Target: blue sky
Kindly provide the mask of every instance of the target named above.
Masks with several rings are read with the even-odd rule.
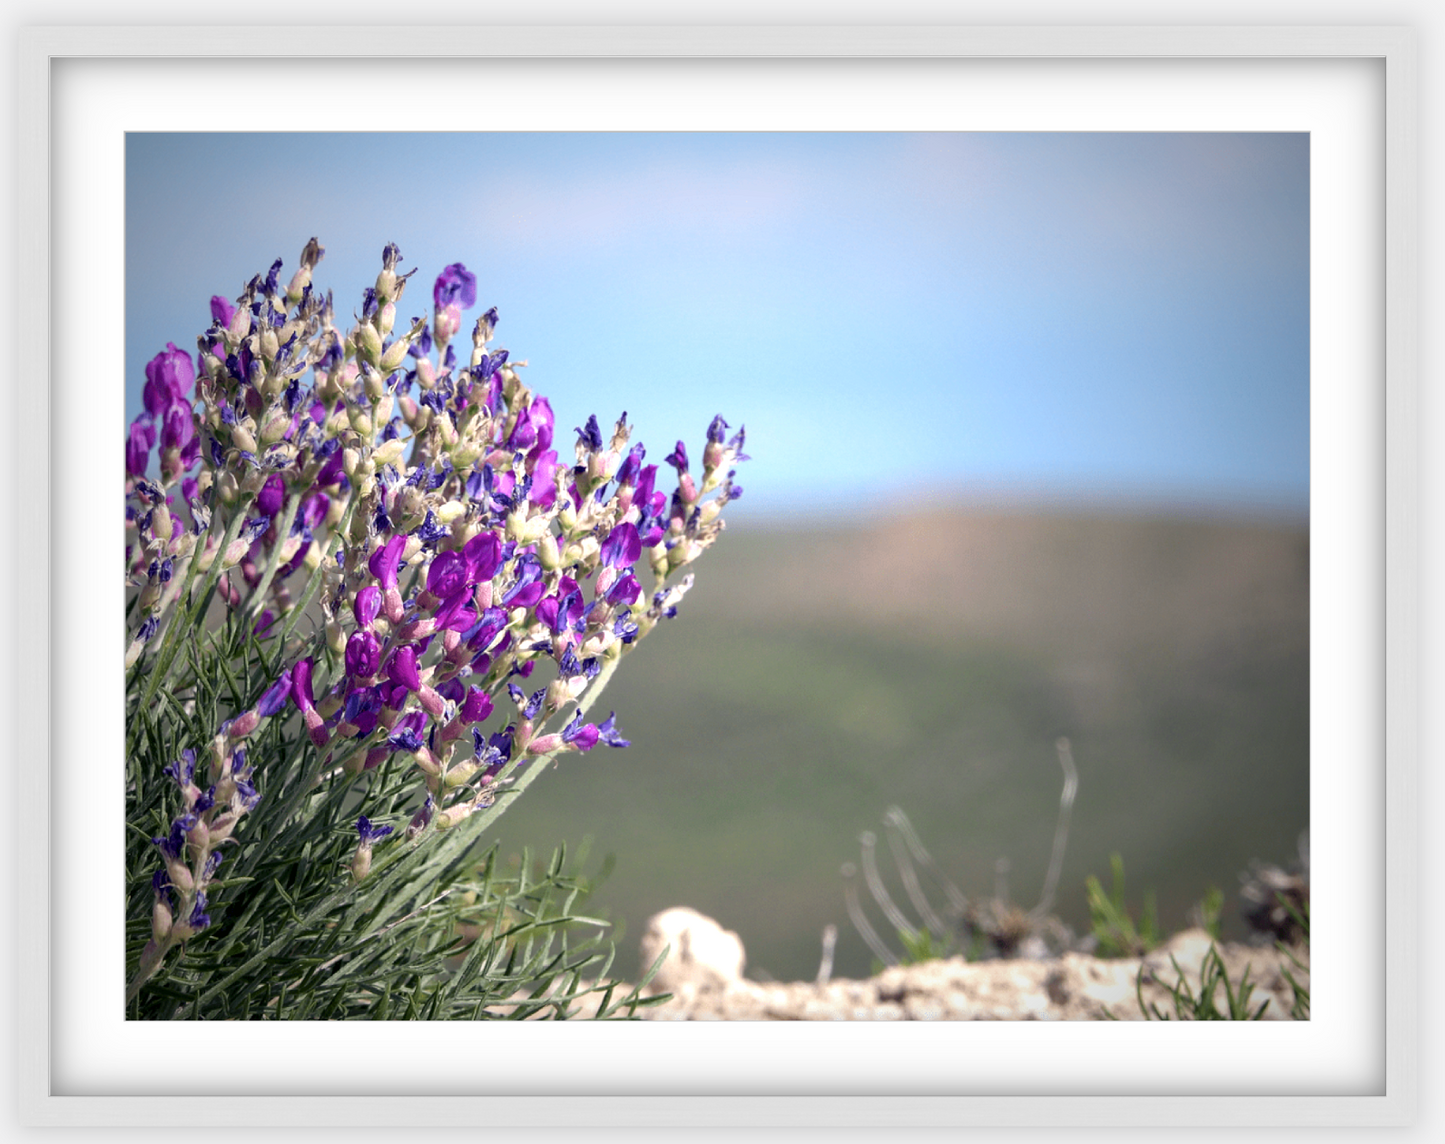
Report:
[[[906,505],[924,497],[1023,495],[1051,503],[1073,498],[1303,513],[1309,498],[1309,137],[1261,134],[130,134],[127,144],[127,417],[139,412],[145,362],[170,341],[193,351],[213,294],[234,295],[279,256],[287,276],[312,234],[327,248],[314,280],[334,292],[342,325],[379,269],[382,246],[395,241],[415,274],[398,317],[429,311],[434,275],[457,260],[477,274],[480,307],[498,306],[497,344],[530,363],[525,376],[569,428],[595,412],[605,425],[625,409],[656,461],[682,436],[695,450],[713,413],[747,425],[749,455],[737,479],[747,490],[733,517]]]

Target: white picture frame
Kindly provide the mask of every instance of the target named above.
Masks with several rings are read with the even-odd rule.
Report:
[[[819,1092],[788,1077],[738,1092],[697,1092],[674,1080],[621,1095],[577,1071],[575,1091],[555,1081],[544,1105],[531,1092],[486,1097],[486,1122],[493,1126],[814,1125],[1390,1125],[1410,1122],[1417,1098],[1415,1041],[1417,700],[1416,657],[1416,296],[1415,41],[1403,28],[854,28],[514,27],[438,29],[270,29],[265,28],[24,28],[20,38],[20,258],[34,285],[19,298],[31,347],[49,347],[65,236],[55,229],[72,218],[57,206],[55,126],[65,121],[56,86],[68,62],[154,65],[213,57],[265,68],[311,55],[322,36],[330,59],[397,58],[546,61],[563,70],[597,61],[860,61],[889,67],[909,62],[975,60],[1010,68],[1032,61],[1366,61],[1381,68],[1383,89],[1383,377],[1378,516],[1382,540],[1380,724],[1384,734],[1378,880],[1373,884],[1383,928],[1383,1034],[1379,1075],[1342,1094],[1253,1090],[1223,1102],[1209,1095],[1080,1091],[942,1095],[883,1078],[874,1092]],[[57,950],[46,940],[27,940],[20,948],[21,994],[20,1109],[25,1123],[163,1125],[204,1121],[215,1096],[164,1087],[141,1093],[125,1084],[62,1092],[64,1041],[54,1024]],[[52,525],[53,410],[65,410],[54,389],[21,438],[23,483],[16,500],[17,528],[31,546],[30,606],[15,618],[30,669],[19,678],[19,710],[57,713],[51,690],[66,660],[55,607],[65,597],[63,538]],[[64,856],[71,839],[56,818],[52,727],[42,718],[18,725],[18,758],[50,762],[20,769],[17,806],[47,809],[21,816],[17,885],[27,934],[51,936],[69,901]],[[405,1125],[415,1122],[410,1097],[344,1094],[304,1077],[284,1092],[227,1095],[227,1121],[233,1125]],[[747,1052],[748,1029],[690,1029],[683,1045],[719,1057]],[[475,1124],[476,1095],[438,1093],[427,1102],[430,1123]],[[1107,1033],[1091,1027],[1074,1031],[1074,1050]],[[534,1054],[547,1028],[519,1033]],[[112,212],[118,204],[82,200],[80,210]],[[294,1031],[324,1046],[327,1029]],[[253,1029],[224,1031],[255,1047]]]

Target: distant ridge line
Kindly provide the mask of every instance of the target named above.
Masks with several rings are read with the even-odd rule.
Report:
[[[838,495],[821,497],[805,507],[773,503],[740,503],[729,508],[729,520],[750,531],[794,530],[801,527],[834,529],[851,525],[868,525],[923,513],[961,513],[971,515],[1046,516],[1121,519],[1156,519],[1308,529],[1311,515],[1310,507],[1267,495],[1214,496],[1175,492],[1145,493],[1090,489],[1071,490],[1021,487],[905,490],[854,498]]]

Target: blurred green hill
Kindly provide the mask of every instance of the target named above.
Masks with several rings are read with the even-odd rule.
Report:
[[[1287,862],[1309,820],[1309,538],[1305,525],[977,510],[957,506],[827,528],[777,522],[731,528],[696,565],[697,584],[678,612],[631,655],[603,699],[634,746],[563,758],[496,826],[504,853],[593,839],[593,859],[614,853],[618,865],[591,908],[622,924],[618,971],[637,972],[636,942],[647,916],[670,905],[693,905],[742,936],[751,976],[793,980],[816,975],[823,926],[839,926],[835,975],[866,976],[871,957],[844,912],[840,864],[857,860],[860,831],[879,830],[887,806],[901,806],[942,868],[967,895],[992,893],[997,859],[1011,860],[1010,896],[1026,908],[1037,901],[1048,863],[1062,779],[1053,742],[1070,737],[1081,780],[1055,911],[1080,934],[1088,929],[1084,877],[1108,878],[1110,852],[1123,853],[1136,910],[1146,889],[1157,890],[1161,927],[1175,931],[1211,884],[1226,891],[1225,936],[1242,936],[1234,891],[1250,859]]]

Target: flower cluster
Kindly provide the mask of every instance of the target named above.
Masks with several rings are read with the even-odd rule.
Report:
[[[157,844],[165,861],[156,881],[155,941],[162,947],[205,926],[205,886],[220,858],[217,848],[259,796],[249,781],[243,742],[268,717],[298,718],[317,753],[318,773],[363,775],[395,757],[417,770],[420,806],[404,836],[449,828],[494,801],[497,790],[529,763],[554,754],[628,745],[614,721],[585,722],[588,694],[638,640],[676,609],[692,578],[672,579],[720,534],[723,508],[742,493],[733,480],[745,440],[719,416],[709,424],[696,471],[681,440],[663,462],[677,480],[669,492],[623,414],[606,433],[594,415],[561,438],[552,406],[522,383],[522,363],[492,344],[498,311],[483,312],[458,356],[463,312],[476,305],[476,278],[457,262],[435,279],[432,312],[397,326],[398,309],[413,271],[399,274],[400,250],[390,244],[349,331],[337,329],[332,299],[313,290],[310,277],[324,250],[313,238],[284,288],[279,260],[233,303],[212,299],[213,324],[199,339],[196,361],[172,344],[147,366],[146,412],[131,426],[127,448],[127,571],[136,594],[127,667],[142,658],[163,684],[175,642],[194,626],[210,588],[262,638],[282,638],[286,669],[255,706],[219,729],[209,748],[207,790],[196,785],[193,751],[174,765],[185,809]],[[391,831],[361,818],[352,874],[359,881],[371,869],[371,844]],[[159,478],[146,475],[157,424],[160,428]],[[312,618],[315,638],[298,634],[303,614]]]

